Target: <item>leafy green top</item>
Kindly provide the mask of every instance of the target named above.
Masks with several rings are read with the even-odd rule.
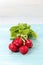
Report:
[[[10,30],[11,39],[17,38],[15,37],[19,34],[21,34],[27,36],[29,37],[27,38],[31,38],[32,37],[36,39],[37,38],[37,34],[31,29],[31,26],[24,23],[25,24],[22,23],[17,24],[19,25],[13,26],[11,27]]]

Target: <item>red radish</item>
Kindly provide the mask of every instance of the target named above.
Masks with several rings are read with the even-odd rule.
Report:
[[[32,48],[33,44],[32,45],[32,40],[26,40],[25,42],[27,47],[30,48]]]
[[[19,49],[20,53],[25,54],[28,52],[29,48],[28,47],[24,45],[25,46],[21,46]]]
[[[15,41],[14,39],[12,43],[18,47],[22,46],[23,42],[21,38],[16,38]]]
[[[15,45],[11,43],[10,45],[9,43],[9,48],[12,52],[16,52],[18,50],[16,46]]]

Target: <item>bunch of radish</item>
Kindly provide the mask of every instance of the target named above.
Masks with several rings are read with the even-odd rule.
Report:
[[[10,30],[10,39],[13,41],[8,45],[10,46],[8,46],[11,51],[14,52],[19,52],[23,54],[25,54],[30,50],[28,49],[32,48],[33,44],[31,38],[37,39],[37,35],[35,31],[31,28],[31,26],[25,23],[18,23],[18,24],[11,27]]]
[[[20,35],[14,39],[9,45],[10,46],[8,46],[11,51],[14,52],[21,52],[19,53],[24,54],[28,53],[29,49],[32,48],[33,44],[32,45],[32,40],[29,39],[23,36],[20,36]]]

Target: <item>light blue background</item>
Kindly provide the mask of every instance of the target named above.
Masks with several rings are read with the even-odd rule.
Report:
[[[29,50],[28,54],[24,55],[23,55],[19,53],[13,53],[9,51],[8,46],[11,41],[10,40],[9,30],[10,26],[13,26],[9,24],[10,25],[6,24],[8,25],[0,25],[0,65],[43,65],[43,24],[31,24],[31,26],[33,29],[38,35],[38,36],[37,40],[33,40],[33,48]]]

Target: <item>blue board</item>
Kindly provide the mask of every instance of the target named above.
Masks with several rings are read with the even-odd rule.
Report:
[[[43,24],[31,24],[31,26],[33,29],[38,35],[38,36],[37,40],[33,40],[33,48],[29,50],[28,54],[24,55],[23,55],[19,53],[14,53],[10,52],[10,49],[9,51],[8,46],[11,41],[10,41],[9,28],[13,25],[1,25],[0,28],[0,65],[43,65]]]

